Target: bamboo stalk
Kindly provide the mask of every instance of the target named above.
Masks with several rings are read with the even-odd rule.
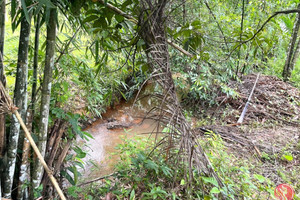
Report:
[[[0,111],[6,112],[10,112],[15,115],[25,133],[26,138],[28,139],[33,149],[44,168],[50,179],[53,185],[57,191],[59,195],[62,200],[66,200],[66,198],[63,193],[52,173],[52,172],[47,165],[37,146],[34,141],[30,133],[17,110],[18,108],[14,106],[10,97],[7,93],[1,81],[0,82],[0,100],[1,98],[0,107]]]
[[[25,133],[25,135],[29,141],[33,149],[44,168],[48,175],[52,183],[56,189],[59,195],[62,200],[66,200],[66,198],[63,193],[57,182],[52,173],[52,172],[47,165],[44,159],[39,150],[26,126],[21,117],[18,111],[16,110],[14,110],[13,114],[16,116],[19,121],[21,126],[23,129]]]
[[[21,186],[28,180],[29,175],[28,174],[28,161],[30,149],[30,144],[28,140],[29,139],[24,138],[23,146],[22,163],[21,161],[20,173],[18,187],[17,198],[18,200],[22,200],[23,199],[23,195],[25,191],[25,188]]]

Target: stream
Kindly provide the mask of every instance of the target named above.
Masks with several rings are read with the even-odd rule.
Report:
[[[123,143],[122,138],[132,138],[137,136],[146,137],[150,135],[146,133],[151,133],[157,126],[156,122],[152,120],[144,120],[142,119],[155,102],[152,102],[150,98],[144,98],[133,104],[134,99],[128,102],[123,101],[112,109],[108,109],[107,112],[102,115],[102,119],[96,121],[84,130],[92,135],[95,138],[88,141],[79,140],[79,145],[84,146],[83,149],[87,152],[87,156],[83,160],[85,163],[85,169],[81,171],[84,180],[89,179],[89,180],[109,174],[114,171],[114,165],[119,161],[119,155],[111,155],[117,152],[116,146]],[[146,90],[153,90],[152,86],[146,86]]]

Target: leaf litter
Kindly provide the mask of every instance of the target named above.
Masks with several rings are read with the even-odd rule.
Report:
[[[269,178],[276,184],[284,183],[288,180],[298,187],[300,178],[300,93],[299,89],[283,81],[276,77],[271,76],[261,75],[258,81],[244,120],[243,124],[238,124],[237,121],[246,103],[257,76],[256,74],[251,74],[243,77],[240,81],[230,81],[228,86],[235,90],[239,95],[235,98],[229,97],[225,94],[221,94],[217,98],[219,105],[217,108],[209,108],[206,115],[213,115],[215,120],[209,125],[198,127],[196,129],[200,135],[206,135],[211,131],[219,135],[226,143],[229,152],[238,157],[255,158],[256,171],[261,172],[265,177]],[[292,176],[287,179],[287,176]]]

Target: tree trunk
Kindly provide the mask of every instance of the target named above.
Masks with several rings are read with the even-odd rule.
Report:
[[[17,198],[19,200],[23,199],[24,197],[26,200],[26,196],[28,196],[28,192],[27,188],[24,188],[24,183],[30,180],[29,177],[29,171],[30,165],[29,158],[31,147],[30,149],[30,144],[27,138],[25,138],[23,134],[20,134],[19,143],[19,149],[23,149],[22,153],[19,153],[19,158],[21,158],[20,163],[20,169],[19,174],[15,174],[15,176],[18,175],[19,179],[17,185],[18,185]],[[33,65],[32,86],[32,90],[30,106],[28,107],[26,125],[29,130],[32,134],[34,129],[33,124],[35,112],[35,104],[37,83],[37,79],[38,57],[39,45],[40,23],[40,14],[38,14],[36,20],[35,38],[34,49]]]
[[[204,173],[208,176],[211,176],[215,178],[220,186],[223,187],[224,185],[219,177],[214,170],[208,158],[203,149],[196,139],[195,133],[191,126],[187,121],[183,113],[176,91],[175,85],[172,76],[170,57],[168,50],[168,44],[166,36],[164,9],[168,2],[167,0],[153,1],[155,0],[140,0],[140,17],[139,24],[141,28],[140,35],[146,43],[146,54],[148,62],[152,72],[152,76],[156,83],[160,85],[163,90],[162,94],[156,93],[154,98],[160,100],[160,107],[153,108],[151,112],[159,113],[152,115],[149,113],[153,119],[157,120],[159,124],[170,128],[170,138],[176,140],[172,142],[170,139],[169,147],[173,143],[177,143],[181,146],[179,148],[182,154],[189,165],[187,167],[189,171],[189,176],[186,180],[192,181],[193,177],[193,168],[197,169],[199,173]],[[177,136],[180,137],[177,141]],[[172,136],[177,135],[176,138]]]
[[[5,28],[5,5],[6,1],[4,0],[2,2],[2,4],[0,4],[0,80],[3,84],[5,88],[5,81],[4,70],[3,57],[4,44]],[[4,114],[0,114],[0,162],[2,162],[5,146],[5,116]],[[1,190],[2,184],[2,175],[4,170],[1,166],[0,173],[0,199],[2,198],[2,194]]]
[[[299,30],[300,24],[300,14],[298,13],[296,18],[294,26],[293,31],[290,42],[287,54],[286,62],[285,63],[282,76],[284,81],[288,81],[291,75],[291,72],[293,68],[295,63],[295,59],[292,59],[297,57],[298,56],[293,54],[297,54],[297,51],[295,49],[295,45],[297,38]],[[300,4],[298,4],[298,9],[300,9]]]
[[[37,83],[38,63],[39,41],[40,30],[41,20],[41,14],[38,14],[36,19],[35,36],[34,56],[33,61],[32,89],[31,102],[29,109],[30,116],[31,116],[29,120],[30,124],[28,122],[28,130],[34,133],[35,130],[33,124],[35,113],[35,108],[37,88]],[[26,144],[27,139],[24,143],[23,150],[22,165],[26,163],[30,158],[29,157],[30,155],[25,153],[26,151],[23,151],[27,148],[28,142]],[[30,186],[29,191],[30,199],[33,199],[33,188],[31,187]],[[20,178],[23,174],[27,174],[26,177],[28,177],[28,174],[33,174],[26,171],[22,172],[19,173],[21,173]],[[24,192],[25,191],[19,191],[18,193],[18,197],[21,197]],[[34,163],[31,163],[30,170],[28,170],[32,172],[34,167]],[[25,156],[24,157],[24,152],[25,154]],[[32,181],[32,179],[29,180]],[[21,180],[18,181],[21,182]]]
[[[55,50],[56,28],[56,9],[50,9],[50,17],[49,22],[47,26],[47,34],[46,55],[45,60],[44,77],[42,85],[42,92],[40,112],[40,116],[39,129],[40,127],[38,138],[39,139],[38,143],[38,147],[42,155],[45,156],[45,154],[47,139],[48,121],[50,104],[52,75],[54,67],[55,57]],[[33,172],[33,185],[36,189],[40,184],[43,173],[43,167],[38,159],[37,159],[35,168]]]
[[[49,167],[54,169],[55,165],[58,161],[54,162],[55,160],[56,159],[62,155],[62,152],[61,152],[63,144],[62,143],[63,139],[63,135],[67,127],[67,125],[66,121],[59,119],[54,122],[54,124],[49,132],[48,140],[47,145],[45,159],[46,162]],[[43,191],[42,196],[49,199],[53,196],[52,192],[55,191],[53,186],[50,181],[49,177],[46,175],[44,175],[42,181],[43,187]],[[59,172],[59,170],[53,170],[53,175],[57,175]]]
[[[4,45],[5,27],[5,5],[6,1],[4,0],[0,6],[0,80],[3,84],[5,88],[6,82],[4,72],[3,55]],[[4,114],[0,114],[0,158],[2,157],[4,152],[5,146],[5,116]],[[1,179],[0,181],[1,183]]]
[[[32,111],[32,118],[34,118],[35,110],[35,101],[36,97],[37,81],[38,62],[38,60],[39,44],[40,26],[41,21],[40,18],[40,14],[38,14],[36,21],[35,38],[34,54],[33,69],[33,74],[32,91],[31,105],[30,107]],[[32,126],[32,131],[34,131],[33,128]],[[32,120],[33,122],[33,119]]]
[[[0,4],[0,54],[1,52],[0,59],[0,79],[3,83],[4,70],[3,59],[4,40],[5,34],[5,12],[6,12],[5,8],[6,0],[2,0],[2,4]]]
[[[18,58],[16,80],[15,84],[14,99],[14,103],[18,108],[24,122],[26,118],[27,100],[27,90],[28,68],[28,53],[30,30],[30,23],[23,17],[21,24],[19,43]],[[13,181],[13,178],[15,170],[16,156],[18,144],[19,135],[20,131],[20,125],[15,115],[13,115],[11,120],[11,124],[9,137],[9,141],[7,151],[7,167],[4,180],[4,196],[7,198],[11,198],[11,193]]]
[[[299,56],[300,46],[300,37],[298,37],[298,40],[297,45],[294,52],[292,60],[290,66],[290,76],[292,72]]]
[[[242,43],[242,39],[244,23],[245,7],[245,0],[242,0],[242,13],[241,20],[240,35],[239,42]],[[239,73],[241,54],[241,46],[239,48],[238,55],[237,66],[236,71],[236,75],[237,77]]]

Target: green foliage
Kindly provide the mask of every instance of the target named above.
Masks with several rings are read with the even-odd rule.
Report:
[[[81,193],[82,196],[91,196],[94,198],[103,197],[109,192],[115,195],[118,199],[122,199],[126,198],[131,199],[182,199],[189,196],[192,199],[219,199],[220,195],[225,195],[227,199],[244,199],[263,198],[265,199],[274,194],[274,184],[269,179],[258,173],[250,172],[255,169],[246,159],[238,159],[233,156],[228,154],[221,138],[211,133],[212,134],[204,139],[199,140],[203,146],[211,162],[222,181],[226,186],[221,188],[215,178],[202,175],[197,173],[197,169],[192,172],[195,180],[191,183],[186,180],[184,165],[175,165],[171,161],[167,161],[159,148],[155,150],[150,154],[152,142],[145,139],[138,138],[132,139],[124,139],[125,142],[117,147],[119,151],[121,161],[116,166],[116,172],[113,176],[116,180],[110,179],[106,179],[105,184],[100,186],[96,185],[88,187],[82,193],[82,190],[76,191],[72,190],[73,197]],[[193,188],[190,191],[189,187]]]
[[[82,131],[78,124],[80,120],[85,120],[84,114],[90,117],[100,117],[106,108],[117,102],[122,98],[127,99],[131,98],[149,76],[151,72],[147,63],[147,59],[143,52],[147,46],[139,35],[141,31],[140,26],[110,10],[106,4],[110,3],[136,19],[140,18],[139,4],[137,0],[105,1],[104,5],[90,1],[73,0],[69,1],[59,1],[54,5],[51,0],[22,1],[11,0],[11,24],[7,25],[4,57],[5,61],[8,86],[11,90],[14,83],[18,37],[18,33],[12,33],[10,29],[18,30],[21,19],[25,17],[29,21],[30,15],[43,14],[43,22],[48,22],[50,9],[59,6],[57,18],[60,25],[56,45],[58,52],[56,58],[62,55],[61,59],[55,61],[50,114],[50,125],[57,119],[63,119],[71,125],[65,134],[67,139],[75,140],[77,136],[87,140],[92,136]],[[216,105],[216,99],[221,93],[234,98],[239,94],[227,85],[231,79],[238,79],[240,74],[262,71],[266,74],[281,76],[291,33],[294,25],[295,15],[286,15],[278,16],[269,22],[265,28],[252,40],[241,45],[241,41],[246,41],[254,35],[263,22],[270,14],[283,9],[295,8],[299,2],[295,0],[291,1],[247,1],[242,17],[242,1],[229,1],[209,0],[210,9],[201,1],[184,1],[186,12],[182,17],[182,2],[174,2],[166,12],[170,20],[166,22],[168,38],[195,55],[192,59],[183,56],[174,50],[170,50],[171,58],[170,62],[176,87],[183,103],[187,105]],[[210,160],[227,187],[221,188],[214,178],[193,172],[197,180],[191,184],[187,178],[189,172],[185,172],[186,162],[177,166],[179,161],[168,160],[159,148],[150,153],[149,143],[142,140],[126,140],[123,145],[118,146],[121,156],[121,162],[116,167],[118,174],[113,178],[118,178],[119,183],[107,179],[105,185],[96,189],[84,191],[74,186],[70,187],[68,191],[73,198],[93,199],[111,192],[120,198],[135,199],[141,197],[148,199],[179,199],[185,197],[204,199],[217,199],[221,195],[225,195],[232,199],[247,199],[271,196],[274,184],[258,173],[252,173],[254,167],[249,163],[241,161],[226,152],[226,148],[220,138],[213,135],[200,142],[205,148]],[[73,185],[77,185],[80,174],[78,169],[83,167],[82,159],[87,155],[80,147],[73,146],[74,155],[68,155],[66,161],[70,164],[60,173]],[[43,67],[46,47],[45,26],[41,30],[41,47],[39,51],[39,65]],[[290,81],[300,88],[300,64],[298,60]],[[294,156],[287,151],[278,156],[281,162],[294,162]],[[33,36],[32,34],[29,55],[30,61],[33,57]],[[263,153],[263,159],[272,160],[272,156]],[[32,81],[32,69],[29,69],[29,86]],[[42,67],[40,67],[38,85],[42,79]],[[77,35],[73,35],[80,25],[81,29]],[[284,180],[289,180],[283,173],[279,171]],[[169,133],[168,127],[162,132]],[[240,25],[243,16],[243,29]],[[38,111],[34,121],[38,120]]]
[[[284,160],[289,161],[293,161],[293,156],[290,154],[286,154],[282,155],[281,159]]]
[[[155,187],[153,184],[151,191],[147,193],[143,193],[144,195],[144,199],[166,199],[168,197],[168,193],[166,191],[159,187]]]
[[[267,198],[269,195],[273,195],[274,191],[274,183],[260,174],[254,174],[250,172],[256,168],[245,160],[240,160],[236,158],[232,155],[228,154],[222,140],[219,136],[215,135],[212,132],[211,136],[200,142],[205,150],[216,171],[222,179],[224,184],[225,182],[226,188],[220,188],[217,183],[212,177],[203,181],[209,183],[218,188],[213,190],[215,192],[220,191],[220,193],[226,195],[232,199],[238,198],[249,199],[257,198],[258,196]]]
[[[199,20],[195,20],[177,28],[173,31],[170,28],[169,30],[171,33],[173,38],[176,39],[180,38],[180,37],[185,39],[182,42],[183,46],[185,50],[188,50],[189,48],[196,49],[200,47],[204,41],[204,38],[202,34],[203,33],[202,26],[201,22]]]
[[[238,96],[237,92],[233,89],[227,86],[228,81],[233,78],[236,78],[233,71],[230,69],[223,71],[221,67],[214,67],[212,70],[212,66],[203,63],[203,64],[195,62],[187,64],[189,61],[185,59],[178,58],[177,52],[172,55],[173,62],[175,63],[174,72],[175,70],[174,82],[176,86],[180,92],[178,92],[181,96],[183,103],[187,105],[204,104],[212,106],[216,104],[216,98],[222,93],[233,98]]]
[[[79,105],[86,107],[88,112],[97,117],[101,116],[101,113],[105,111],[105,108],[111,105],[119,100],[120,96],[125,96],[123,92],[127,87],[125,80],[129,73],[126,67],[112,73],[118,66],[115,65],[123,59],[120,56],[120,61],[108,58],[108,54],[103,54],[103,58],[102,61],[94,65],[91,61],[94,52],[86,52],[85,56],[80,56],[85,53],[80,46],[88,44],[82,37],[75,37],[73,44],[76,48],[62,57],[56,70],[54,75],[56,79],[53,86],[53,93],[58,94],[57,100],[64,106],[68,106],[70,110],[76,110],[78,109],[69,103],[80,100]],[[67,36],[66,42],[68,42],[71,38]],[[64,47],[65,42],[62,42],[62,50]],[[77,99],[75,99],[75,94],[78,94]]]
[[[84,163],[82,159],[86,157],[86,152],[84,152],[82,148],[78,146],[74,146],[73,145],[72,150],[75,153],[68,154],[66,158],[65,157],[65,162],[68,163],[68,166],[64,168],[60,171],[61,176],[65,178],[70,184],[74,186],[78,183],[80,175],[81,176],[83,175],[80,173],[80,169],[84,169]],[[69,189],[71,190],[70,193],[72,194],[73,189]]]
[[[42,194],[43,187],[41,184],[38,188],[34,189],[34,197],[37,198],[41,196]]]

